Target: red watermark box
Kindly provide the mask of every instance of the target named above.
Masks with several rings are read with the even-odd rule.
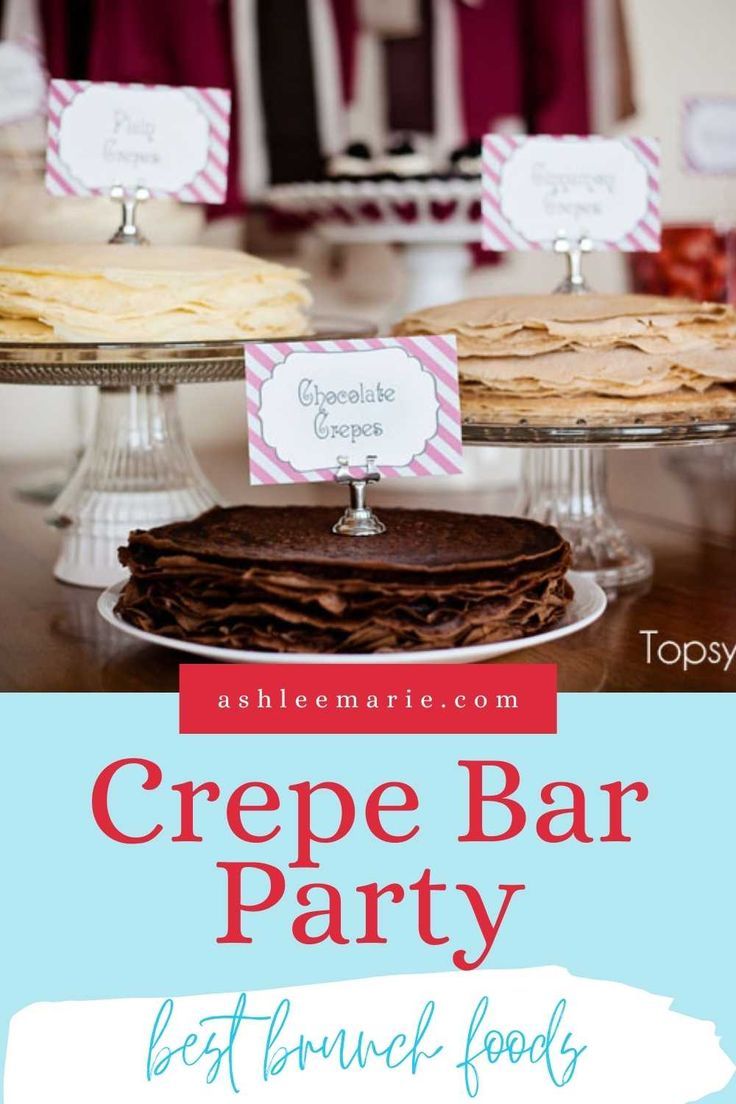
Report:
[[[438,665],[390,664],[259,665],[183,664],[180,668],[180,732],[184,734],[462,734],[545,734],[557,732],[557,667],[549,664]]]

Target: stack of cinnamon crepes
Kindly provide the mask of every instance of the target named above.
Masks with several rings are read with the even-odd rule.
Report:
[[[195,520],[132,533],[120,559],[132,572],[115,609],[122,618],[145,631],[203,644],[258,651],[340,653],[442,648],[498,641],[535,633],[559,621],[573,593],[564,576],[570,560],[569,546],[554,528],[527,520],[436,511],[392,509],[380,510],[388,532],[368,539],[333,535],[334,508],[247,507],[215,508]]]
[[[457,338],[464,415],[470,417],[615,419],[652,414],[668,416],[714,414],[736,410],[736,312],[727,305],[641,295],[560,295],[516,296],[469,300],[416,312],[398,323],[395,332],[402,335],[454,334]]]

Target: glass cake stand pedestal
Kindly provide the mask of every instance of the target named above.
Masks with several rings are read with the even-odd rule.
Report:
[[[97,414],[90,439],[73,473],[50,509],[47,521],[61,532],[61,549],[53,572],[58,580],[75,585],[104,588],[127,576],[118,559],[118,548],[125,543],[132,528],[146,528],[194,517],[218,503],[218,495],[202,471],[187,440],[179,413],[177,385],[244,379],[243,342],[198,343],[120,344],[0,344],[0,383],[66,386],[95,386],[98,390]],[[375,327],[349,319],[315,318],[316,339],[372,336]]]
[[[736,436],[736,418],[676,420],[648,417],[625,425],[597,425],[578,420],[573,424],[552,426],[523,421],[493,423],[466,419],[463,424],[463,440],[467,445],[525,447],[518,510],[521,515],[556,526],[572,544],[574,569],[587,575],[608,590],[617,590],[643,583],[651,577],[653,570],[652,555],[648,549],[637,544],[616,521],[611,513],[607,491],[607,457],[609,449],[695,445]]]

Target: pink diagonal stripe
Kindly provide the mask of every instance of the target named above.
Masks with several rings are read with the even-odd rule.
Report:
[[[485,228],[497,242],[501,243],[501,247],[510,250],[514,248],[513,243],[488,216],[484,216],[482,221]]]
[[[429,335],[425,340],[429,341],[438,351],[454,362],[456,361],[457,355],[456,344],[447,340],[443,335]],[[457,390],[457,381],[455,376],[452,376],[452,383]]]
[[[425,448],[425,454],[449,474],[453,474],[457,472],[457,466],[453,461],[446,457],[429,441]]]
[[[636,137],[632,137],[630,140],[633,145],[653,164],[659,168],[659,158],[654,148],[644,139]]]
[[[66,107],[73,100],[73,95],[65,95],[65,89],[63,90],[59,82],[55,81],[52,81],[49,86],[49,99],[57,102],[60,106],[62,108]]]
[[[461,422],[459,410],[449,403],[440,396],[438,396],[438,400],[440,408],[447,420],[456,426],[459,432]]]
[[[483,164],[487,167],[493,169],[494,172],[498,173],[502,170],[505,160],[505,156],[494,147],[484,143],[482,147],[482,151],[481,155]]]
[[[658,242],[659,240],[659,236],[655,230],[644,221],[640,221],[636,229],[638,231],[640,231],[649,236],[653,241]]]
[[[203,192],[201,188],[197,186],[195,182],[193,182],[188,185],[188,190],[193,197],[195,202],[205,204],[210,201],[210,197]]]
[[[427,476],[432,474],[422,465],[418,459],[414,459],[408,466],[411,471],[416,475],[421,476]]]
[[[486,190],[483,194],[482,199],[492,206],[495,211],[501,214],[502,210],[500,195],[491,190]]]
[[[47,176],[49,176],[65,195],[75,195],[75,189],[47,160],[46,169]]]
[[[223,154],[229,149],[229,131],[220,131],[212,120],[207,119],[210,145],[218,147]]]
[[[516,145],[515,141],[509,136],[498,134],[496,138],[499,151],[504,158],[504,159],[508,159],[509,155],[515,151]]]
[[[229,125],[230,117],[230,111],[225,109],[219,102],[217,97],[213,95],[209,89],[202,88],[198,90],[200,96],[212,109],[218,115]]]
[[[309,481],[306,474],[296,470],[291,465],[280,460],[274,450],[267,444],[263,438],[259,436],[251,443],[260,450],[270,463],[290,479],[296,482],[305,482]]]
[[[408,348],[411,350],[426,367],[430,367],[432,371],[447,387],[456,392],[457,390],[457,384],[453,376],[425,349],[412,338],[404,338],[403,340]]]
[[[209,157],[209,162],[213,164],[224,176],[227,176],[227,165],[225,161],[217,156],[214,151],[210,150]]]
[[[249,464],[251,477],[255,476],[258,483],[265,484],[269,484],[274,482],[273,478],[266,473],[257,463],[252,457],[249,457]],[[250,482],[253,482],[252,477]]]
[[[271,378],[271,369],[263,366],[250,357],[247,364],[246,379],[250,384],[251,381],[260,393],[261,385]]]
[[[224,197],[226,188],[225,184],[216,183],[208,174],[205,168],[197,179],[203,181],[211,190],[215,196]]]
[[[260,348],[258,344],[248,344],[246,355],[255,359],[257,363],[272,372],[274,364],[265,351]]]
[[[217,191],[224,192],[227,184],[227,173],[223,173],[219,167],[218,163],[214,160],[210,153],[205,168],[201,171],[207,178],[213,188]]]
[[[483,164],[484,171],[486,175],[493,183],[496,187],[500,187],[501,179],[500,175],[491,165],[486,159]]]
[[[446,444],[461,456],[463,451],[461,441],[444,426],[440,423],[438,426],[437,436],[441,438]]]
[[[284,359],[293,351],[291,346],[289,343],[279,342],[274,342],[272,347],[280,353]]]
[[[494,134],[486,137],[485,146],[488,150],[492,151],[500,160],[505,160],[507,151],[500,140],[500,135]]]

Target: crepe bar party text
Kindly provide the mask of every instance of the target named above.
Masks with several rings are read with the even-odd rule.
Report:
[[[92,813],[98,829],[115,845],[138,848],[169,842],[196,847],[204,841],[213,816],[223,818],[231,843],[231,852],[215,864],[223,901],[221,930],[213,935],[219,945],[267,946],[274,913],[287,911],[293,939],[303,946],[388,944],[389,911],[409,909],[418,941],[442,950],[457,970],[473,971],[487,960],[506,925],[525,907],[525,879],[492,883],[493,847],[478,868],[489,873],[483,884],[454,883],[429,863],[419,862],[415,877],[406,883],[369,881],[347,888],[320,878],[320,867],[330,848],[365,834],[386,847],[405,847],[421,836],[423,809],[419,791],[407,781],[390,779],[362,792],[334,780],[299,780],[280,791],[265,779],[248,779],[229,791],[212,778],[171,780],[154,759],[133,757],[112,761],[97,775],[92,788]],[[457,761],[464,799],[447,820],[460,844],[499,845],[530,835],[549,847],[630,844],[650,789],[643,780],[604,780],[594,791],[568,779],[551,779],[537,791],[527,794],[519,767],[503,759],[461,759]],[[452,894],[466,906],[475,938],[464,947],[441,925],[442,904]],[[268,861],[268,845],[278,837],[292,835],[288,870]],[[357,929],[348,932],[343,913],[360,917]],[[123,809],[136,802],[134,824]]]

